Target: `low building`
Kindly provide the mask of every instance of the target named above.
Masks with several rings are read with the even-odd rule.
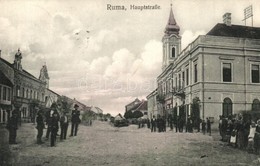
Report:
[[[132,102],[130,103],[125,106],[125,112],[126,112],[133,109],[135,107],[140,104],[141,101],[137,98]]]

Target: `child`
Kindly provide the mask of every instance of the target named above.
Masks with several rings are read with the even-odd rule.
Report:
[[[254,151],[254,138],[256,127],[256,125],[254,121],[253,120],[250,126],[250,130],[248,138],[248,144],[247,149],[249,153],[253,153]]]
[[[257,120],[257,125],[255,131],[254,139],[254,143],[255,153],[258,154],[259,154],[260,150],[260,120]]]

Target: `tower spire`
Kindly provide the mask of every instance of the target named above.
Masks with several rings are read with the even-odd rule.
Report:
[[[165,29],[165,34],[169,35],[173,34],[177,34],[178,36],[180,28],[177,24],[175,19],[174,16],[172,8],[172,3],[170,4],[171,8],[169,17],[168,22]]]

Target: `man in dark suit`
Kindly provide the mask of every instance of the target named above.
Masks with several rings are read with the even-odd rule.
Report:
[[[46,139],[49,139],[49,134],[51,133],[51,129],[50,124],[51,126],[51,120],[53,116],[54,112],[55,113],[57,114],[57,118],[59,122],[59,114],[57,110],[57,104],[55,103],[54,102],[51,106],[50,110],[47,111],[45,116],[46,118],[47,131],[46,132]]]
[[[58,118],[58,114],[55,112],[54,112],[52,117],[51,118],[50,122],[51,138],[51,147],[55,146],[56,139],[57,133],[59,129],[58,120],[59,122]]]
[[[75,136],[77,135],[78,127],[79,123],[81,122],[80,117],[80,111],[78,109],[79,107],[76,103],[74,107],[76,109],[72,110],[71,119],[72,124],[71,129],[71,135],[69,136]]]
[[[8,121],[6,128],[8,129],[9,133],[9,144],[17,144],[16,141],[17,132],[18,126],[18,117],[17,113],[13,112],[12,115]]]
[[[154,115],[153,118],[151,120],[151,132],[156,132],[156,120]]]
[[[43,134],[43,130],[45,126],[44,127],[44,123],[42,113],[43,113],[42,110],[39,110],[37,113],[36,122],[37,124],[36,129],[38,130],[37,137],[37,144],[41,144],[43,143],[41,139]]]
[[[60,117],[60,127],[61,129],[60,140],[66,139],[67,132],[68,126],[68,118],[65,111],[61,114],[63,115]]]

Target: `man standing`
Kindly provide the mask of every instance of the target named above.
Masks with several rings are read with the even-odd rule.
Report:
[[[80,117],[80,111],[78,109],[79,107],[76,103],[74,107],[75,108],[72,112],[71,117],[72,126],[71,127],[71,135],[69,136],[75,136],[77,135],[78,127],[78,126],[81,121],[79,115]]]
[[[18,115],[14,112],[13,111],[12,115],[8,121],[6,128],[9,130],[9,144],[17,144],[16,140],[18,125]]]
[[[67,132],[68,126],[68,118],[65,111],[62,113],[62,115],[60,119],[60,127],[61,129],[60,140],[66,139]]]
[[[207,125],[207,134],[208,132],[211,137],[211,123],[208,117],[207,119],[207,123],[206,121]]]
[[[56,138],[59,127],[58,124],[58,114],[55,112],[54,112],[51,118],[50,124],[51,134],[51,147],[55,146]]]
[[[58,114],[57,115],[57,119],[59,122],[59,115],[57,109],[57,104],[55,103],[54,102],[51,106],[50,110],[46,112],[46,116],[45,114],[46,120],[47,129],[46,134],[46,139],[49,139],[49,135],[51,132],[51,120],[53,116],[54,113]]]
[[[44,124],[42,113],[42,110],[39,110],[37,114],[36,121],[37,124],[36,129],[38,130],[37,137],[37,144],[41,144],[43,143],[41,139],[43,134]]]
[[[151,120],[151,132],[156,132],[156,120],[154,114],[153,117]]]

